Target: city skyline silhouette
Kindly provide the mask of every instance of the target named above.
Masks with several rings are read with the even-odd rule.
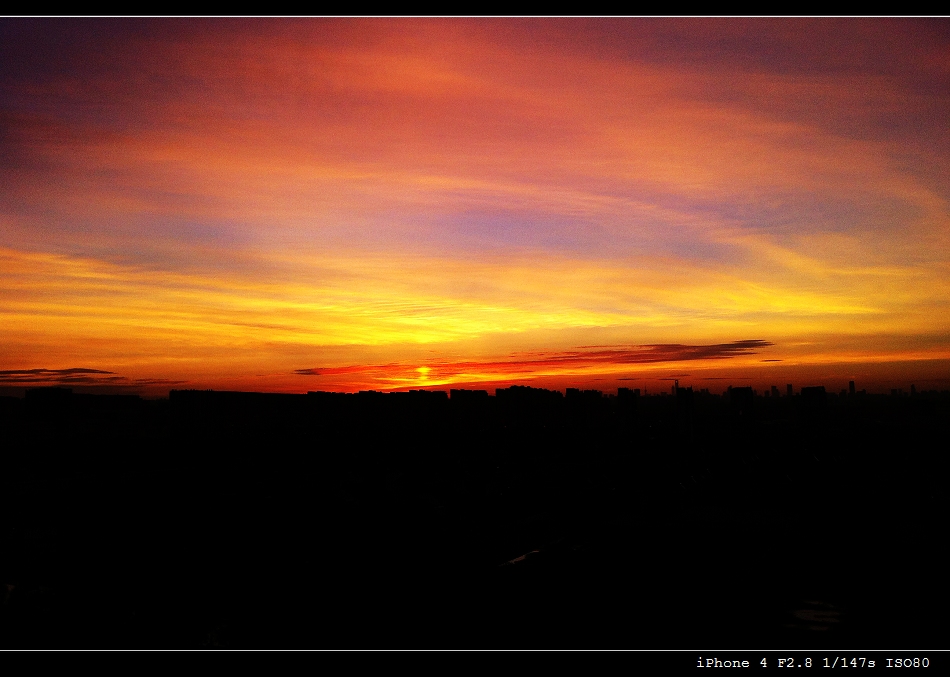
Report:
[[[678,649],[700,646],[939,646],[942,635],[929,610],[943,601],[939,530],[944,518],[946,459],[937,442],[950,417],[950,390],[871,394],[858,387],[835,394],[820,386],[792,387],[792,397],[733,385],[720,394],[675,383],[662,392],[572,390],[561,392],[521,385],[485,390],[285,394],[174,389],[168,399],[75,393],[63,387],[29,389],[24,398],[0,397],[10,489],[1,503],[9,523],[3,556],[6,594],[0,609],[2,648],[599,648]],[[618,608],[637,610],[618,622]]]

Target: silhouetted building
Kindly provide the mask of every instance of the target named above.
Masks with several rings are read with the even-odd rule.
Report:
[[[849,395],[853,397],[855,394],[855,383],[853,380],[849,381]]]
[[[512,401],[549,402],[563,399],[561,392],[540,388],[536,388],[528,386],[513,385],[507,388],[496,388],[496,397],[501,400]]]
[[[691,427],[693,419],[694,401],[692,387],[680,388],[677,383],[675,387],[676,407],[676,415],[678,424],[682,427]]]
[[[751,414],[753,406],[754,394],[752,387],[741,387],[735,388],[730,386],[727,391],[730,404],[734,412],[741,416],[747,416]]]
[[[62,402],[71,397],[73,393],[72,388],[54,387],[37,387],[35,388],[27,388],[25,391],[25,398],[32,401],[45,403]]]
[[[565,398],[569,400],[575,400],[584,399],[585,401],[598,400],[602,399],[603,395],[601,391],[590,389],[592,390],[582,390],[574,388],[566,388]]]
[[[815,412],[824,410],[827,403],[827,394],[824,386],[814,386],[812,387],[803,387],[800,392],[800,401],[803,412]]]
[[[792,384],[787,384],[786,388],[787,390],[787,397],[792,397],[793,395],[793,388]]]
[[[630,422],[633,418],[635,414],[640,393],[639,389],[632,390],[628,388],[620,387],[617,392],[616,403],[617,412],[621,419]]]
[[[418,390],[410,389],[408,392],[411,397],[416,400],[425,399],[426,401],[439,402],[445,402],[448,398],[448,394],[446,391],[438,390],[431,391],[427,390]]]
[[[487,390],[450,389],[450,399],[454,401],[466,402],[481,401],[486,401],[489,396]]]

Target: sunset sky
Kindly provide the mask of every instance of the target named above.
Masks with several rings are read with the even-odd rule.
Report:
[[[0,29],[0,395],[43,384],[164,397],[172,387],[295,392],[506,386],[669,389],[669,379],[719,393],[728,385],[846,387],[850,378],[869,390],[950,388],[950,19],[6,19]]]

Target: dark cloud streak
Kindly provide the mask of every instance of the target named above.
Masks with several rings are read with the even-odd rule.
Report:
[[[81,368],[72,368],[68,369],[60,369],[56,370],[46,369],[6,370],[0,370],[0,377],[6,376],[27,375],[41,375],[50,376],[80,374],[113,374],[114,372],[93,369]]]
[[[628,365],[710,359],[730,359],[737,356],[756,354],[757,349],[772,346],[772,342],[761,340],[742,340],[728,343],[707,345],[657,344],[618,347],[592,351],[579,350],[558,352],[520,353],[505,361],[426,362],[425,366],[438,371],[443,375],[475,371],[515,372],[550,367],[582,367],[605,364]],[[402,371],[419,365],[391,364],[381,365],[352,365],[340,367],[296,369],[294,374],[308,376],[321,376]]]
[[[124,388],[139,388],[147,386],[176,385],[187,381],[164,379],[131,379],[127,377],[118,375],[110,371],[86,368],[55,369],[33,368],[34,369],[0,370],[0,386],[16,386],[71,385],[95,387]]]

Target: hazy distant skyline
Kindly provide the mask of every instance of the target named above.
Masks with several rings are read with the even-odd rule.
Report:
[[[155,396],[176,387],[279,391],[476,387],[516,384],[555,388],[657,387],[673,376],[698,387],[825,384],[829,386],[950,388],[950,21],[944,18],[792,19],[457,19],[6,19],[0,29],[0,388],[62,383],[129,389]]]

